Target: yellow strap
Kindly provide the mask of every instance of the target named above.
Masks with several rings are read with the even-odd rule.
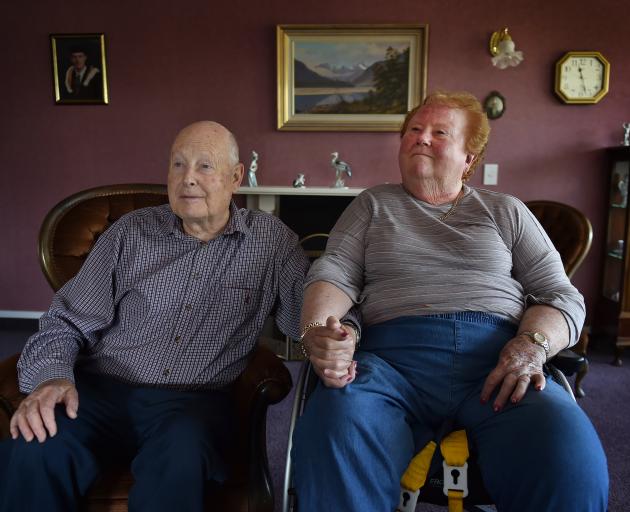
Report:
[[[463,499],[461,491],[448,491],[448,512],[463,512]]]
[[[434,452],[436,448],[436,442],[430,441],[411,461],[401,479],[401,486],[414,492],[424,486]]]
[[[446,463],[450,466],[456,466],[460,467],[465,464],[469,456],[468,444],[466,434],[464,430],[461,430],[452,432],[447,436],[443,438],[440,444],[440,449]],[[463,495],[462,491],[452,490],[448,490],[448,508],[449,512],[463,512]]]
[[[468,444],[466,434],[464,430],[460,430],[449,433],[449,435],[443,438],[440,444],[440,448],[443,456],[447,464],[451,466],[463,466],[466,462],[469,456]]]

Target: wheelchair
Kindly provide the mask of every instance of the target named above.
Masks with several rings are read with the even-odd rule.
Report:
[[[299,501],[293,486],[291,456],[293,434],[297,420],[303,414],[308,398],[315,388],[319,380],[309,361],[305,361],[302,366],[295,390],[293,406],[290,422],[287,455],[284,479],[282,512],[299,512]],[[496,510],[492,505],[492,500],[485,489],[479,468],[476,463],[476,455],[473,449],[468,459],[467,484],[467,494],[463,499],[463,509],[469,512],[486,512],[490,510]],[[418,502],[448,507],[448,498],[444,490],[444,475],[442,471],[442,459],[437,453],[432,461],[426,480],[420,491]],[[561,361],[562,371],[554,364],[558,356],[544,366],[546,375],[560,385],[575,401],[575,396],[564,372],[571,376],[581,361]]]

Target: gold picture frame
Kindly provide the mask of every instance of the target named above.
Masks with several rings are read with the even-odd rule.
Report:
[[[428,24],[387,24],[383,25],[277,25],[277,129],[282,130],[305,131],[398,131],[407,112],[419,104],[425,98],[427,77]]]
[[[50,34],[52,57],[54,92],[55,104],[109,104],[109,98],[107,76],[105,37],[101,32],[94,34]]]

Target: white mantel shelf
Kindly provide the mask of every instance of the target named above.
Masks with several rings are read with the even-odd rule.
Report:
[[[311,187],[302,187],[298,188],[294,187],[278,186],[260,186],[258,187],[239,187],[237,194],[250,195],[304,195],[327,196],[356,196],[364,190],[363,188],[357,188]]]
[[[240,187],[236,193],[247,197],[247,208],[252,209],[258,209],[273,214],[277,213],[278,199],[281,196],[357,196],[365,189],[359,188],[311,187],[302,187],[298,188],[294,187],[278,186],[261,186],[259,187]]]

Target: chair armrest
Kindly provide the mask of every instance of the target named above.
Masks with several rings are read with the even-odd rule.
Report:
[[[0,362],[0,440],[9,437],[9,425],[10,419],[22,400],[26,395],[19,392],[17,376],[17,362],[20,354],[16,354]]]
[[[277,403],[286,397],[292,388],[292,381],[290,373],[282,361],[268,348],[258,345],[253,352],[247,367],[235,382],[233,390],[236,402],[239,434],[238,441],[241,453],[239,459],[248,463],[244,464],[235,463],[233,467],[233,475],[236,479],[248,481],[250,511],[273,510],[273,489],[268,467],[266,439],[266,415],[268,406]]]

